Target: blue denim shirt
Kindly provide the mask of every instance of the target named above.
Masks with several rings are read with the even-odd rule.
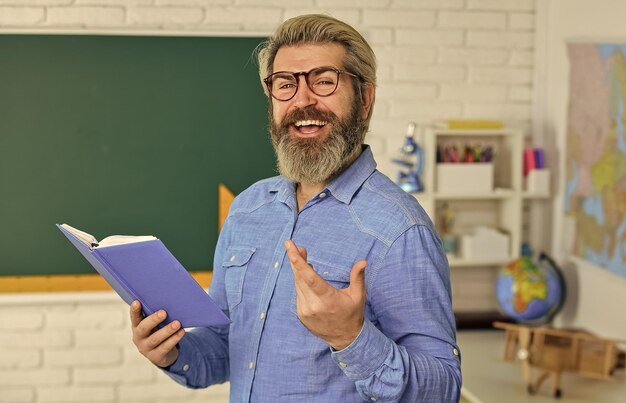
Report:
[[[446,258],[432,224],[418,202],[378,171],[370,149],[366,146],[358,159],[298,212],[294,184],[279,176],[258,182],[240,194],[233,203],[217,244],[210,295],[232,319],[230,326],[222,328],[194,328],[179,343],[179,358],[167,373],[178,382],[189,387],[198,388],[231,380],[231,402],[348,402],[367,401],[390,402],[440,402],[459,401],[461,385],[460,355],[455,340],[455,324],[451,306],[449,271]],[[309,262],[320,275],[336,288],[348,287],[352,265],[360,259],[367,260],[365,321],[360,333],[351,345],[340,351],[335,351],[305,328],[297,317],[293,273],[283,244],[288,238],[307,249]]]

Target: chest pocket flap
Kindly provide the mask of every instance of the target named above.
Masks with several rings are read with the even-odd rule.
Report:
[[[249,247],[229,247],[222,266],[226,268],[234,266],[242,266],[247,264],[257,249]]]
[[[245,276],[246,271],[252,257],[256,250],[255,248],[238,246],[235,246],[228,248],[222,266],[225,270],[225,275],[224,280],[227,299],[230,312],[241,302]]]
[[[340,267],[335,265],[331,265],[317,260],[313,258],[314,259],[309,259],[309,263],[313,266],[314,270],[325,280],[336,288],[344,288],[349,285],[350,279],[351,266]]]

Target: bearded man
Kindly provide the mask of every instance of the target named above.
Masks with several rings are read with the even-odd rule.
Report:
[[[158,329],[167,314],[161,311],[143,319],[138,301],[131,305],[132,337],[140,352],[177,382],[195,389],[230,380],[232,402],[376,402],[459,401],[461,382],[460,357],[455,338],[447,260],[433,226],[418,202],[378,171],[370,149],[364,142],[375,98],[376,64],[372,49],[357,31],[343,22],[324,15],[306,15],[284,22],[258,53],[261,79],[269,98],[270,137],[276,152],[279,176],[260,181],[241,193],[233,202],[216,247],[213,281],[208,292],[233,321],[225,327],[182,329],[177,321]]]

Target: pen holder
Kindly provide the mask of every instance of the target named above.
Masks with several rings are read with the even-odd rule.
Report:
[[[437,176],[436,180],[438,192],[447,193],[463,194],[470,193],[489,193],[493,191],[494,181],[494,168],[493,163],[439,163],[436,167]]]

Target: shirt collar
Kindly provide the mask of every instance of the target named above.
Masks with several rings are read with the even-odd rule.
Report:
[[[355,194],[365,181],[376,169],[376,163],[370,148],[368,145],[364,145],[361,153],[357,159],[336,178],[329,183],[327,188],[334,197],[345,204],[349,204]]]
[[[357,191],[365,181],[376,169],[376,163],[373,157],[372,151],[368,145],[363,145],[362,152],[357,159],[336,178],[329,183],[326,188],[336,199],[348,205]],[[295,193],[295,184],[287,180],[282,176],[270,187],[269,191],[278,193],[278,199],[284,202]]]
[[[295,195],[295,190],[296,188],[294,183],[286,179],[282,176],[278,176],[274,182],[272,186],[270,186],[269,191],[271,193],[277,193],[277,199],[282,202],[285,203],[290,196]]]

